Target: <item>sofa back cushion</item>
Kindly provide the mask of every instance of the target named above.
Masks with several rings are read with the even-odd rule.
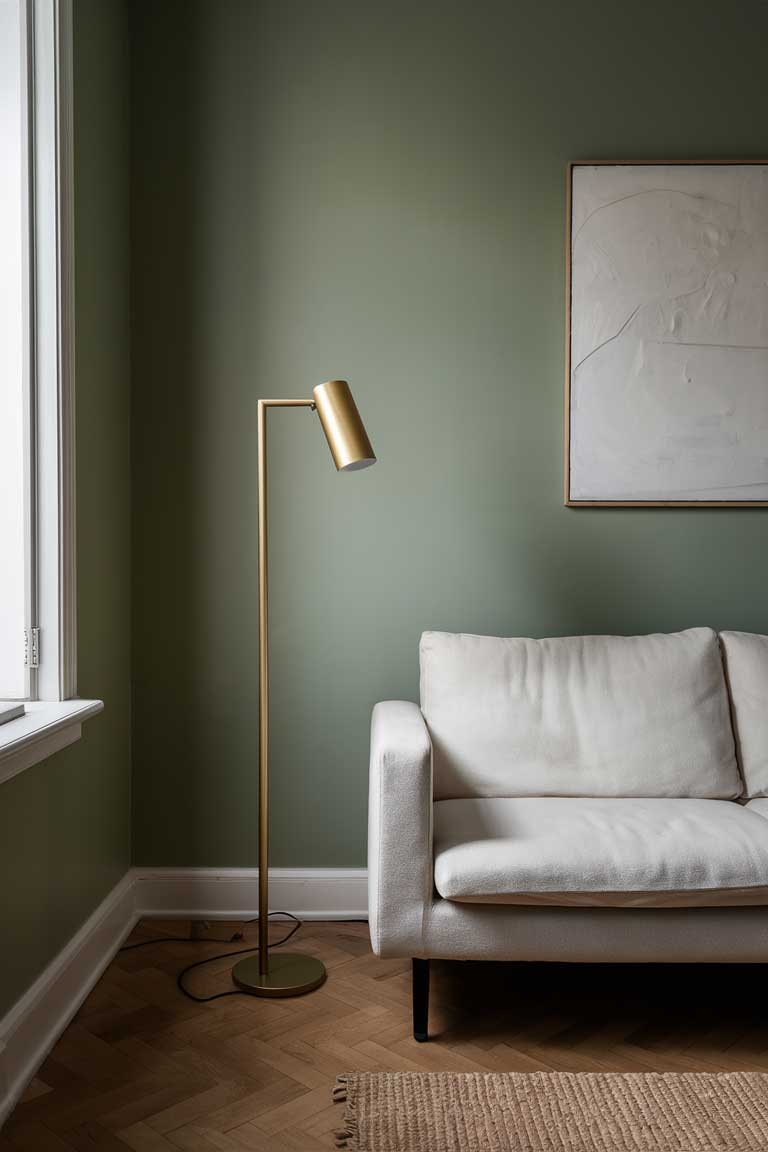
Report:
[[[671,635],[570,637],[540,640],[426,632],[420,641],[421,707],[433,740],[434,799],[508,796],[563,796],[736,798],[742,791],[730,721],[728,698],[717,636],[711,629],[699,628]]]
[[[727,678],[730,689],[737,752],[745,784],[745,792],[750,798],[768,796],[768,636],[741,632],[728,631],[721,634]]]

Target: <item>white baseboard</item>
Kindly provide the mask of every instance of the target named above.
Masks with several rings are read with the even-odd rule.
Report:
[[[258,869],[169,868],[165,869],[134,869],[138,915],[171,918],[192,916],[215,919],[242,919],[256,917],[258,905]],[[336,920],[367,919],[367,871],[363,869],[310,868],[306,869],[275,868],[270,870],[270,910],[284,910],[306,920]]]
[[[0,1021],[0,1128],[40,1065],[136,923],[142,917],[221,919],[250,919],[257,915],[258,869],[156,868],[131,868],[34,983]],[[365,869],[281,869],[270,871],[270,909],[286,911],[306,920],[367,919],[367,874]]]
[[[80,929],[0,1022],[0,1127],[33,1076],[96,982],[135,923],[133,875],[129,872],[108,895]]]

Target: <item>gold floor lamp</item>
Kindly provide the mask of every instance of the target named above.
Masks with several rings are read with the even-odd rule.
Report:
[[[314,387],[312,399],[270,399],[258,401],[258,471],[259,623],[259,884],[258,955],[244,959],[234,966],[232,976],[239,988],[254,995],[276,997],[292,996],[308,992],[322,984],[326,975],[323,963],[313,956],[295,953],[268,952],[269,881],[268,826],[269,685],[268,626],[267,447],[267,412],[271,407],[309,408],[317,411],[336,467],[340,471],[358,470],[376,463],[376,458],[347,382],[340,380],[333,380]]]

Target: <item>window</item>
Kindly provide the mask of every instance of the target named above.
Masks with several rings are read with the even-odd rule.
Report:
[[[0,0],[0,782],[79,736],[81,720],[101,709],[101,702],[76,699],[74,517],[74,313],[71,37],[73,0]]]
[[[0,362],[0,699],[61,700],[75,695],[73,435],[73,311],[71,104],[71,0],[0,0]]]

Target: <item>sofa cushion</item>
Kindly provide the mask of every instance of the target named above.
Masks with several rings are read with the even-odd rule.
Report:
[[[768,904],[768,820],[737,803],[727,801],[664,799],[500,798],[438,801],[434,806],[434,875],[436,888],[444,899],[463,902],[518,904],[592,905],[653,907]]]
[[[590,636],[539,640],[425,632],[421,640],[421,706],[433,740],[434,798],[519,796],[694,797],[728,799],[740,795],[742,787],[735,756],[726,685],[717,637],[711,629],[699,628],[675,634],[632,637]]]
[[[768,636],[741,632],[727,631],[721,634],[727,678],[730,690],[737,751],[744,780],[746,795],[753,797],[768,796]]]

